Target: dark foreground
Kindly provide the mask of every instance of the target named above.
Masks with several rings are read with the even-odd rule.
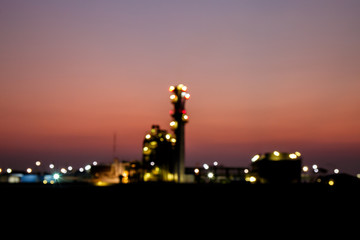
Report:
[[[157,183],[146,183],[115,185],[100,187],[82,183],[58,183],[53,185],[33,184],[0,184],[1,198],[2,202],[15,203],[20,202],[24,203],[29,202],[48,204],[52,203],[73,204],[91,203],[92,204],[101,204],[106,203],[105,207],[112,204],[120,206],[143,205],[172,205],[195,207],[201,207],[205,204],[212,204],[230,206],[243,206],[247,204],[255,207],[268,204],[285,204],[304,205],[335,204],[346,200],[348,204],[360,200],[360,185],[350,185],[332,186],[317,184],[299,184],[279,185],[257,184],[189,184]]]
[[[162,236],[176,238],[181,234],[185,239],[194,234],[200,239],[205,235],[212,237],[216,233],[221,239],[246,233],[256,236],[261,233],[267,236],[278,236],[291,231],[294,237],[301,233],[308,236],[304,229],[314,229],[322,236],[331,232],[333,226],[345,226],[349,229],[354,229],[351,224],[355,224],[359,216],[360,196],[360,185],[333,186],[313,184],[279,185],[222,184],[167,184],[143,183],[141,184],[115,185],[106,187],[97,187],[86,184],[56,184],[52,185],[32,184],[0,184],[0,205],[3,220],[12,226],[31,227],[31,232],[38,228],[49,230],[56,235],[63,231],[76,232],[82,240],[84,234],[91,238],[95,233],[103,237],[118,234],[127,234],[139,240],[141,236]],[[326,226],[325,231],[319,230],[319,226]]]

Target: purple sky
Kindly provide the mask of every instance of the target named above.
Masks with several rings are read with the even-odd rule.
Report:
[[[330,170],[336,168],[351,174],[360,173],[359,149],[360,137],[360,27],[360,1],[313,1],[195,1],[7,1],[1,0],[0,7],[0,167],[8,166],[22,168],[33,166],[35,160],[62,165],[80,166],[92,161],[108,163],[112,161],[112,142],[114,131],[118,136],[118,156],[125,160],[141,159],[142,139],[153,123],[169,130],[171,104],[169,98],[168,86],[182,83],[188,86],[191,98],[186,105],[190,119],[186,129],[186,166],[215,161],[227,166],[248,166],[253,155],[276,150],[287,152],[301,151],[305,165],[315,163]]]

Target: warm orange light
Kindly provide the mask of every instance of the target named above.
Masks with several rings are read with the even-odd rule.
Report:
[[[186,93],[184,97],[187,101],[190,97],[190,94],[188,93]]]
[[[169,89],[170,92],[172,92],[176,89],[175,88],[174,86],[170,86]]]

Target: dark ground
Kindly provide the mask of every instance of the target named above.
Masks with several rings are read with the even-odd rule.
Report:
[[[126,233],[136,239],[140,239],[144,236],[175,238],[188,238],[194,234],[202,239],[206,236],[212,238],[216,236],[222,239],[233,238],[242,234],[249,236],[268,236],[276,237],[292,233],[292,237],[309,236],[308,232],[302,231],[315,231],[320,238],[330,234],[340,226],[346,226],[345,230],[341,230],[343,235],[358,229],[357,225],[359,216],[360,192],[360,185],[333,186],[314,184],[276,185],[225,184],[175,184],[143,183],[141,184],[115,185],[107,187],[96,187],[86,184],[56,184],[52,185],[34,184],[0,184],[0,199],[1,219],[14,226],[20,226],[13,234],[22,233],[22,228],[31,226],[30,232],[36,235],[39,228],[57,236],[62,235],[64,230],[77,234],[81,239],[91,237],[95,234],[100,234],[101,238],[119,236],[114,234]],[[3,229],[8,228],[4,224]]]
[[[1,197],[2,202],[15,203],[19,201],[26,203],[29,202],[48,204],[52,203],[75,204],[89,203],[95,205],[101,205],[105,208],[111,205],[127,206],[136,205],[152,205],[156,206],[173,205],[185,206],[193,208],[200,208],[205,205],[212,204],[212,208],[221,206],[226,207],[241,207],[245,205],[255,207],[259,207],[269,204],[277,205],[288,204],[292,204],[300,206],[312,205],[313,206],[325,204],[335,204],[345,201],[349,204],[356,203],[360,200],[360,185],[350,185],[332,186],[317,184],[285,184],[281,185],[257,184],[186,184],[160,183],[141,183],[135,184],[115,185],[104,187],[96,187],[89,184],[77,183],[59,183],[52,185],[23,183],[21,184],[0,184]]]

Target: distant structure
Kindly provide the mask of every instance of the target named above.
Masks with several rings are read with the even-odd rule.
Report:
[[[255,182],[264,183],[301,183],[301,170],[302,160],[300,152],[288,153],[275,151],[270,153],[260,154],[255,155],[251,160],[251,170],[248,175],[247,180],[253,183]]]
[[[185,182],[185,125],[188,121],[189,117],[185,109],[185,102],[190,98],[190,94],[187,92],[188,88],[184,84],[180,84],[176,86],[170,86],[169,90],[172,94],[170,95],[170,99],[175,108],[169,113],[173,119],[170,123],[170,128],[174,131],[176,140],[175,144],[174,153],[174,161],[175,165],[174,174],[174,180],[179,183]]]
[[[153,125],[149,133],[146,134],[143,143],[142,170],[142,177],[144,181],[174,181],[174,176],[175,164],[173,156],[174,149],[176,141],[175,137],[171,134],[164,130],[160,129],[159,125]]]

